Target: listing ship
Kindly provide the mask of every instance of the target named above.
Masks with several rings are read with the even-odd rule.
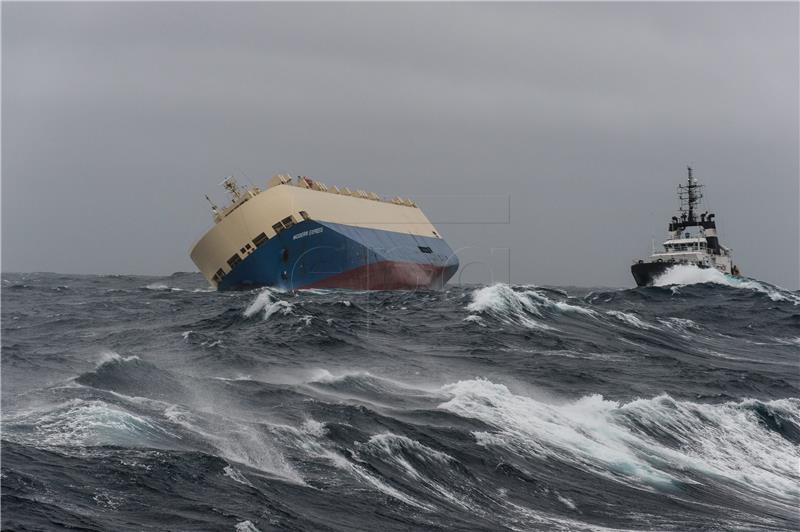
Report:
[[[372,290],[404,290],[441,288],[457,271],[459,263],[453,251],[417,205],[411,200],[398,197],[387,199],[370,192],[327,185],[305,176],[298,176],[296,180],[287,175],[274,175],[263,190],[255,186],[243,188],[231,177],[222,182],[232,201],[222,209],[209,200],[215,225],[190,249],[191,259],[212,286],[219,290],[230,290],[269,286],[292,290],[306,288],[342,288]]]
[[[691,166],[688,170],[687,184],[678,186],[678,194],[680,201],[679,216],[673,216],[668,228],[670,235],[669,239],[663,242],[663,251],[654,252],[647,260],[638,260],[632,265],[631,270],[637,286],[652,285],[655,280],[673,266],[680,265],[693,265],[703,269],[715,268],[725,274],[739,276],[739,270],[732,262],[732,250],[722,245],[719,241],[714,214],[706,212],[698,214],[699,203],[703,196],[702,187],[693,176]]]

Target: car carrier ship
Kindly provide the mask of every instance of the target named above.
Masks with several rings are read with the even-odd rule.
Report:
[[[411,200],[398,197],[386,199],[368,191],[331,187],[305,176],[298,176],[296,180],[287,175],[274,175],[263,190],[255,186],[243,188],[231,177],[222,182],[232,201],[222,209],[209,200],[215,225],[191,248],[190,257],[207,280],[218,290],[245,289],[260,286],[273,286],[291,290],[306,288],[340,288],[382,290],[440,288],[456,273],[459,263],[453,251],[417,205]]]
[[[671,236],[663,243],[663,251],[653,252],[649,259],[635,261],[630,270],[638,286],[647,286],[670,268],[677,265],[693,265],[703,269],[715,268],[725,274],[739,276],[739,271],[732,261],[732,250],[719,243],[714,213],[705,212],[698,215],[698,205],[703,196],[702,187],[697,181],[689,167],[686,185],[678,185],[678,194],[680,202],[679,216],[673,216],[668,228]]]

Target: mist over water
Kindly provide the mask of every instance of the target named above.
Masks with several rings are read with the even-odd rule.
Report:
[[[800,499],[800,295],[757,280],[735,279],[693,267],[668,271],[656,287],[620,290],[523,286],[451,286],[440,292],[363,292],[334,290],[211,292],[196,273],[164,277],[4,274],[2,278],[2,528],[11,530],[71,527],[92,530],[489,530],[708,529],[797,530]]]

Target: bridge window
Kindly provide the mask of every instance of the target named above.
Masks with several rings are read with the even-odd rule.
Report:
[[[299,213],[303,220],[308,220],[310,219],[306,211],[300,211]]]
[[[243,261],[239,255],[240,254],[235,254],[230,258],[229,258],[227,262],[231,268],[233,268],[241,262]]]
[[[256,247],[257,248],[259,247],[268,240],[268,238],[265,233],[262,232],[253,239],[253,243]]]
[[[295,220],[293,216],[289,216],[281,220],[281,222],[285,229],[289,228],[295,224]]]
[[[281,232],[283,230],[283,226],[281,222],[275,223],[272,227],[276,234]]]
[[[424,246],[418,246],[419,250],[424,253],[428,253],[428,254],[432,253],[432,249],[430,247]]]

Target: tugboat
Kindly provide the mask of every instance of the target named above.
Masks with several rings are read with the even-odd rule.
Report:
[[[673,216],[668,227],[670,238],[663,242],[663,251],[654,251],[648,259],[635,261],[630,269],[638,287],[647,286],[673,266],[680,265],[692,265],[703,269],[715,268],[726,275],[740,276],[739,268],[732,262],[732,250],[720,244],[713,213],[706,212],[698,214],[698,205],[703,196],[702,191],[703,185],[698,184],[692,173],[692,168],[688,167],[687,185],[678,185],[678,194],[680,202],[679,216]]]

